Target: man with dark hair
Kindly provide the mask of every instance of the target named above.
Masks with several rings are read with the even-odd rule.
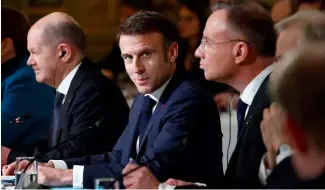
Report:
[[[36,146],[40,148],[47,142],[48,132],[50,126],[53,108],[54,98],[54,93],[53,89],[43,84],[36,83],[35,75],[32,69],[27,66],[26,62],[28,58],[27,43],[27,34],[30,26],[28,21],[24,15],[17,10],[7,7],[1,7],[1,13],[2,17],[1,38],[1,95],[1,150],[2,165],[7,164],[8,158],[15,151],[20,151],[24,150],[32,151]],[[10,121],[24,117],[19,124]],[[30,115],[29,118],[23,116],[23,114]]]
[[[237,144],[226,171],[224,185],[228,188],[261,188],[262,185],[259,180],[258,174],[260,161],[266,150],[261,136],[260,125],[263,115],[263,109],[268,107],[271,101],[267,93],[267,87],[268,77],[272,70],[272,63],[274,62],[276,34],[273,28],[273,22],[269,15],[262,7],[255,3],[249,2],[235,5],[221,2],[214,6],[214,12],[209,18],[203,33],[203,37],[200,45],[195,54],[201,59],[200,66],[204,71],[206,79],[228,84],[237,90],[241,93],[239,102],[237,108],[238,128],[238,137]],[[148,179],[154,184],[158,184],[158,180],[154,178],[152,174],[144,170],[140,170],[134,172],[129,179],[127,175],[124,179],[124,183],[136,188],[154,188],[157,186],[145,186]],[[193,180],[189,182],[181,178],[174,178],[166,181],[166,183],[160,185],[160,187],[174,188],[175,186],[186,185],[195,185]],[[126,173],[133,167],[127,167],[124,172]]]
[[[85,55],[85,34],[81,28],[75,20],[65,13],[55,12],[44,17],[35,23],[28,32],[28,48],[30,55],[27,64],[33,68],[35,72],[37,81],[48,85],[56,89],[56,96],[54,106],[52,127],[50,133],[49,143],[51,147],[55,146],[75,135],[77,135],[89,129],[94,123],[103,118],[104,120],[102,125],[85,133],[78,138],[72,139],[58,148],[46,154],[40,159],[46,161],[53,159],[63,159],[99,153],[111,150],[114,145],[126,126],[129,110],[128,106],[121,91],[117,88],[115,84],[102,75],[99,69],[88,60]],[[13,159],[17,156],[24,155],[33,155],[33,152],[26,152],[22,151],[12,155]],[[6,167],[10,173],[17,166],[14,163]],[[42,154],[45,150],[39,150]]]
[[[124,132],[111,152],[100,155],[89,156],[82,158],[64,160],[70,170],[55,169],[48,167],[39,166],[39,182],[53,186],[70,185],[92,189],[95,178],[109,177],[117,179],[122,178],[122,170],[125,177],[123,183],[126,188],[158,188],[159,183],[173,177],[210,184],[214,187],[218,187],[223,181],[222,156],[222,136],[218,111],[212,97],[197,84],[189,80],[186,74],[176,69],[176,60],[178,52],[178,45],[175,41],[175,32],[170,30],[172,25],[168,18],[158,13],[150,11],[136,13],[121,23],[117,37],[127,72],[140,93],[136,97],[132,106],[128,124]],[[132,172],[137,167],[140,171],[152,175],[146,180],[142,180],[140,185],[136,183],[137,176]],[[156,177],[159,181],[150,180]]]
[[[276,34],[273,28],[273,23],[268,13],[261,7],[257,4],[252,2],[234,5],[234,4],[219,2],[214,7],[214,11],[207,21],[203,34],[203,38],[199,47],[196,51],[196,56],[201,58],[200,66],[204,71],[206,79],[224,83],[230,85],[241,93],[237,108],[238,128],[238,135],[237,144],[229,163],[225,175],[225,180],[224,184],[226,188],[262,188],[258,175],[260,161],[266,150],[261,136],[260,125],[263,115],[263,109],[268,107],[271,101],[267,93],[267,87],[268,77],[272,70],[272,64],[274,60]],[[167,180],[166,183],[170,187],[194,184],[181,178]],[[147,174],[143,177],[139,177],[132,180],[140,184],[150,174]],[[144,175],[139,172],[139,176]]]
[[[271,18],[267,12],[262,7],[255,3],[251,2],[240,4],[232,4],[219,2],[214,7],[214,11],[207,21],[200,47],[196,51],[196,56],[201,58],[200,66],[204,71],[206,79],[228,84],[240,92],[240,99],[237,106],[238,130],[237,144],[235,149],[228,164],[225,175],[227,188],[262,188],[258,175],[260,161],[266,149],[261,136],[260,125],[263,115],[263,109],[269,106],[271,101],[267,93],[267,87],[268,77],[272,70],[272,64],[274,60],[276,41],[276,34],[273,28],[273,23]]]

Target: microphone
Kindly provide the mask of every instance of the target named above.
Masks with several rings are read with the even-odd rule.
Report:
[[[54,146],[49,149],[41,154],[39,154],[36,156],[30,161],[29,162],[21,174],[21,176],[17,184],[17,187],[20,188],[20,185],[21,187],[23,181],[21,180],[24,178],[23,176],[26,172],[29,166],[36,160],[42,157],[47,153],[51,151],[61,147],[63,145],[70,141],[75,139],[92,130],[97,129],[100,127],[104,119],[105,118],[101,118],[93,124],[91,125],[85,130],[69,138]]]
[[[30,114],[25,113],[21,115],[10,121],[10,124],[20,124],[25,121],[25,120],[30,118],[31,117],[33,116]]]

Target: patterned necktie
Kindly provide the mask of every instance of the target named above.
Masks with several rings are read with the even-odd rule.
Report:
[[[242,130],[244,122],[246,110],[248,106],[247,104],[240,99],[239,100],[237,106],[237,112],[238,128],[238,133],[237,137],[239,137],[239,135]]]
[[[140,140],[144,140],[140,138],[142,138],[144,134],[148,124],[151,118],[152,114],[152,110],[154,106],[156,103],[156,101],[151,98],[149,97],[151,96],[145,96],[143,102],[141,116],[139,123],[139,127],[138,128],[139,130]]]
[[[57,136],[59,131],[59,127],[60,111],[62,104],[63,98],[64,100],[65,95],[59,92],[57,92],[56,95],[54,107],[53,120],[51,142],[51,146],[55,146],[57,143]]]

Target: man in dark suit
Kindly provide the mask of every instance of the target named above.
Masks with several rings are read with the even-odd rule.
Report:
[[[325,43],[314,40],[324,35],[324,22],[321,27],[317,27],[313,32],[311,28],[306,32],[313,36],[313,42],[303,42],[301,46],[293,53],[285,55],[275,69],[271,77],[271,93],[276,103],[271,108],[265,115],[268,116],[263,120],[267,120],[268,128],[273,127],[274,122],[269,122],[279,118],[279,113],[284,116],[283,128],[293,151],[292,156],[285,159],[275,166],[267,181],[268,188],[302,188],[306,189],[315,188],[325,188],[325,155],[324,124],[324,103],[325,88],[321,81],[324,81],[325,72]]]
[[[214,11],[207,21],[202,40],[201,45],[196,51],[196,56],[201,58],[200,66],[204,71],[207,80],[212,80],[228,84],[240,92],[240,99],[237,107],[238,129],[237,145],[228,164],[225,176],[225,187],[230,188],[259,188],[263,186],[259,183],[258,172],[261,157],[266,151],[261,135],[260,124],[263,114],[263,109],[270,105],[270,99],[267,92],[268,75],[272,72],[272,64],[274,60],[276,35],[273,26],[272,20],[267,12],[261,7],[255,3],[245,3],[236,5],[228,3],[221,3],[214,5]]]
[[[50,142],[51,147],[56,145],[65,140],[86,130],[97,121],[104,117],[102,125],[95,129],[90,130],[79,137],[64,144],[57,149],[44,155],[41,159],[47,161],[50,159],[64,159],[100,153],[111,150],[127,124],[129,109],[121,91],[116,87],[114,83],[102,75],[100,69],[95,66],[86,58],[84,53],[85,45],[85,34],[78,24],[69,16],[63,13],[53,13],[44,17],[34,24],[29,31],[28,36],[28,48],[30,55],[27,64],[33,68],[35,72],[37,81],[56,88],[56,96]],[[27,152],[22,151],[16,152],[12,151],[9,156],[13,159],[17,156],[24,155],[28,155],[32,156],[33,151]],[[41,154],[46,150],[39,150]]]
[[[285,130],[286,122],[286,113],[279,109],[273,104],[270,109],[265,110],[264,117],[261,126],[264,141],[267,147],[267,153],[261,162],[260,173],[260,180],[270,188],[308,188],[307,184],[311,187],[317,187],[314,180],[310,181],[301,180],[296,174],[293,167],[292,162],[294,156],[292,157],[293,152],[290,145],[286,145],[291,142],[286,137],[288,137],[287,130]],[[277,49],[277,55],[281,55],[283,58],[286,49],[290,48],[293,50],[300,46],[304,46],[308,42],[325,42],[325,21],[325,16],[323,13],[315,11],[304,12],[299,12],[292,16],[282,21],[275,26],[279,29],[280,35],[277,41],[277,44],[283,44],[282,48]],[[282,64],[284,68],[288,61],[283,62],[281,57],[278,64]],[[280,72],[285,69],[279,68],[276,71]],[[294,48],[293,44],[297,44],[298,46]],[[285,40],[289,38],[291,40]]]
[[[185,179],[191,181],[200,181],[214,186],[220,185],[223,181],[222,156],[222,136],[218,110],[211,96],[193,81],[188,80],[186,73],[177,72],[175,62],[178,52],[178,46],[175,42],[176,32],[168,18],[156,12],[146,11],[136,13],[121,23],[117,37],[127,71],[140,93],[136,98],[132,107],[127,127],[111,152],[99,155],[89,156],[83,158],[69,159],[63,160],[69,170],[55,169],[43,166],[39,166],[39,182],[50,186],[71,185],[78,187],[92,188],[95,178],[107,177],[120,178],[124,168],[124,174],[130,173],[126,170],[142,165],[147,172],[151,171],[157,180],[145,180],[145,187],[158,188],[159,182],[163,182],[171,177]],[[138,178],[132,172],[124,177],[124,184],[126,188],[138,188],[136,182]],[[129,163],[131,157],[136,164]],[[49,166],[53,166],[50,161]]]
[[[247,3],[236,5],[220,2],[215,5],[215,10],[208,20],[205,27],[201,44],[196,51],[196,56],[200,58],[200,68],[204,70],[204,73],[207,80],[215,81],[228,84],[237,90],[241,93],[239,102],[237,107],[238,125],[239,128],[237,144],[226,171],[224,184],[226,188],[257,188],[262,186],[259,180],[258,173],[261,159],[266,150],[261,136],[260,125],[263,115],[263,110],[270,105],[270,99],[267,93],[267,87],[268,77],[272,70],[272,64],[274,60],[276,35],[273,26],[272,20],[267,12],[256,3]],[[167,180],[166,185],[188,185],[190,181],[179,178]],[[139,186],[144,189],[147,186]]]

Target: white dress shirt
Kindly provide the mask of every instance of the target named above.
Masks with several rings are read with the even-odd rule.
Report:
[[[83,188],[83,178],[84,166],[78,165],[74,165],[73,168],[73,188]],[[170,81],[171,78],[167,80],[162,86],[152,93],[148,94],[145,94],[145,96],[151,96],[149,97],[156,101],[156,103],[152,111],[153,113],[165,89]],[[53,163],[55,168],[66,169],[68,169],[67,164],[62,160],[51,160]],[[138,153],[139,149],[139,137],[138,137],[136,145],[136,150]]]
[[[66,96],[70,87],[72,81],[82,62],[80,63],[76,66],[75,66],[73,70],[69,72],[69,73],[63,80],[58,87],[57,90],[59,92],[65,96],[62,102],[63,105]]]

